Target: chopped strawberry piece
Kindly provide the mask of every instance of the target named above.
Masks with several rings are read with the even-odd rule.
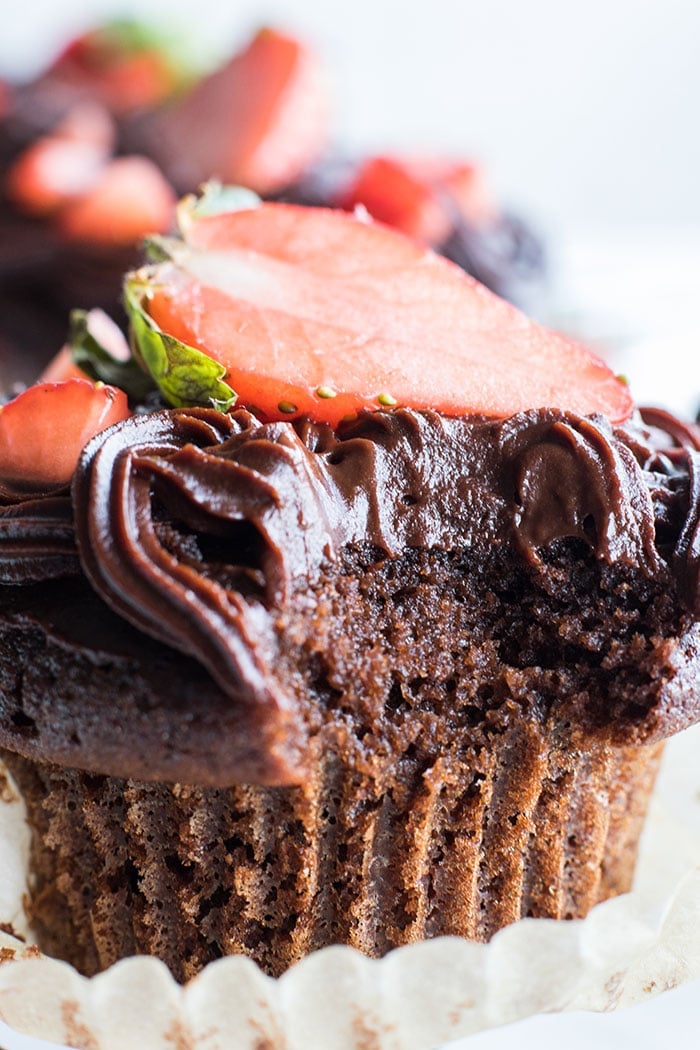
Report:
[[[67,205],[57,216],[58,227],[67,238],[105,245],[126,245],[133,244],[148,233],[167,232],[173,224],[175,207],[175,196],[170,186],[153,162],[144,157],[132,156],[116,158],[106,165],[100,178],[87,193]]]
[[[111,155],[116,143],[116,129],[115,122],[106,108],[93,100],[82,100],[75,103],[52,130],[52,137],[89,144],[102,151],[105,161]]]
[[[448,235],[450,227],[449,218],[436,196],[431,184],[414,173],[406,163],[386,157],[375,157],[368,160],[361,166],[353,182],[346,190],[339,201],[341,207],[349,211],[362,204],[374,218],[396,228],[409,235],[430,244],[437,244]]]
[[[134,22],[118,21],[89,31],[72,41],[58,57],[49,71],[49,77],[83,92],[104,105],[115,115],[120,116],[161,103],[188,78],[188,72],[168,52],[167,40],[157,40],[156,34],[147,27]]]
[[[26,486],[29,491],[40,487],[51,488],[69,483],[82,449],[93,436],[130,415],[126,396],[121,390],[82,379],[71,379],[64,382],[39,384],[31,387],[0,409],[0,477],[7,481]]]
[[[326,141],[329,119],[328,93],[322,68],[312,51],[298,40],[270,29],[262,29],[242,52],[230,60],[221,70],[201,81],[181,102],[167,109],[148,134],[156,155],[178,185],[188,189],[212,177],[245,186],[266,195],[294,181],[321,153]]]
[[[39,377],[38,383],[54,383],[61,382],[71,379],[88,379],[87,375],[75,364],[72,358],[70,346],[64,346],[52,359]]]
[[[90,191],[99,179],[104,161],[104,151],[92,143],[50,135],[39,139],[28,147],[17,159],[7,174],[6,191],[9,198],[25,211],[33,215],[43,215],[53,213],[68,202]]]
[[[440,160],[411,160],[410,165],[416,176],[429,183],[433,190],[444,200],[445,195],[449,196],[450,204],[459,211],[464,219],[475,225],[483,225],[498,219],[499,209],[493,191],[481,167],[472,163]]]
[[[583,414],[599,412],[618,422],[627,418],[633,406],[627,386],[586,349],[531,321],[447,261],[382,225],[362,222],[344,212],[269,204],[254,209],[201,218],[187,228],[187,242],[173,247],[171,260],[133,278],[146,282],[140,304],[163,331],[200,350],[226,368],[227,382],[239,394],[239,404],[250,406],[266,419],[282,419],[304,414],[317,421],[338,424],[347,414],[396,404],[421,409],[435,409],[454,417],[472,413],[501,418],[532,407],[561,407]]]
[[[118,62],[93,73],[97,96],[101,97],[110,110],[118,116],[159,104],[177,88],[177,79],[173,73],[173,69],[157,53],[144,53],[124,57]]]
[[[481,172],[477,167],[469,164],[440,161],[411,160],[387,157],[375,157],[369,159],[361,166],[352,182],[341,194],[338,205],[349,211],[362,204],[374,218],[431,245],[437,245],[447,237],[453,224],[452,210],[457,209],[467,221],[478,224],[490,221],[498,214],[495,203]]]
[[[500,213],[494,194],[482,171],[478,166],[466,164],[458,164],[449,172],[442,176],[444,186],[450,194],[464,218],[476,225],[486,224],[497,220]]]

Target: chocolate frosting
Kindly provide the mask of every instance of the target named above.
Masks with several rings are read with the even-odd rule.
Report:
[[[262,424],[242,409],[227,416],[210,409],[163,410],[134,417],[98,436],[86,448],[75,476],[72,493],[77,537],[75,541],[69,496],[13,493],[0,512],[0,583],[35,581],[78,572],[78,549],[83,571],[109,605],[152,637],[198,656],[218,680],[241,674],[246,656],[236,648],[241,638],[260,629],[245,598],[254,594],[266,608],[285,607],[298,583],[313,577],[346,546],[367,544],[394,558],[407,547],[486,550],[497,543],[513,545],[531,564],[539,564],[541,551],[559,538],[574,537],[588,543],[599,559],[636,565],[651,577],[674,568],[692,602],[696,599],[700,535],[700,463],[698,429],[656,409],[644,411],[648,425],[613,429],[605,420],[549,410],[525,412],[505,420],[456,419],[410,410],[368,413],[339,433],[307,422]],[[174,540],[178,528],[186,535],[218,544],[214,558]],[[677,536],[663,536],[675,524]]]
[[[5,583],[16,584],[35,582],[79,574],[80,565],[75,542],[72,505],[69,496],[47,496],[43,498],[26,498],[11,505],[8,498],[7,504],[0,512],[0,580]]]
[[[30,583],[81,572],[112,611],[148,636],[198,661],[230,699],[251,707],[263,738],[283,771],[277,781],[296,782],[305,735],[297,705],[274,675],[275,634],[292,603],[304,602],[308,584],[350,548],[365,548],[376,557],[396,558],[408,548],[488,552],[509,549],[535,572],[546,573],[545,552],[556,540],[573,538],[587,545],[605,564],[624,563],[655,580],[675,580],[689,607],[697,611],[700,562],[700,458],[697,431],[657,411],[615,430],[605,420],[552,410],[532,410],[505,420],[457,419],[407,409],[367,414],[338,433],[304,421],[262,424],[244,410],[225,415],[209,409],[161,410],[129,419],[95,438],[85,449],[74,478],[72,494],[7,501],[0,513],[0,584]]]
[[[246,614],[237,591],[254,591],[266,608],[283,608],[300,582],[316,577],[323,562],[336,560],[343,547],[367,544],[394,558],[407,548],[449,550],[464,547],[488,553],[496,544],[514,546],[530,564],[540,564],[542,550],[558,539],[573,537],[588,543],[600,560],[634,565],[650,576],[666,573],[670,564],[657,541],[657,528],[679,518],[673,563],[694,597],[694,553],[698,540],[697,472],[700,456],[689,446],[694,437],[690,428],[677,432],[669,448],[663,449],[665,435],[648,430],[614,430],[604,421],[549,410],[525,412],[506,420],[468,420],[409,410],[369,413],[338,435],[322,425],[279,423],[261,424],[245,411],[226,416],[205,409],[163,412],[131,420],[94,440],[83,455],[73,487],[78,541],[83,566],[94,587],[118,612],[161,641],[189,649],[217,675],[216,663],[223,661],[225,679],[237,669],[230,643]],[[179,548],[172,551],[174,521],[189,534],[221,541],[225,564]],[[170,526],[159,532],[157,506]],[[216,653],[205,656],[216,637]]]

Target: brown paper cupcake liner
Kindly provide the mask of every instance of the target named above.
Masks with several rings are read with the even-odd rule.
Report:
[[[638,839],[662,747],[605,749],[584,753],[549,749],[540,727],[520,725],[499,736],[487,758],[437,759],[431,767],[407,770],[382,793],[380,780],[344,767],[337,755],[325,754],[305,786],[297,788],[240,787],[221,789],[144,783],[82,773],[5,754],[4,759],[25,800],[33,829],[31,921],[42,949],[91,975],[132,954],[152,954],[164,960],[177,980],[188,980],[209,962],[228,954],[246,955],[275,977],[316,949],[344,943],[376,958],[399,946],[450,934],[482,941],[521,917],[580,918],[596,903],[630,888]]]
[[[586,919],[569,922],[525,919],[500,930],[487,945],[451,936],[395,950],[381,960],[372,960],[349,948],[333,947],[312,954],[275,981],[265,976],[251,960],[233,956],[212,964],[186,985],[178,985],[163,964],[152,958],[129,958],[91,980],[82,977],[70,966],[44,957],[4,934],[0,939],[0,1018],[22,1032],[87,1050],[172,1050],[173,1046],[212,1050],[228,1050],[234,1038],[237,1050],[328,1050],[353,1050],[370,1045],[378,1050],[420,1050],[543,1011],[612,1009],[629,1005],[700,975],[700,774],[697,761],[700,727],[671,740],[642,838],[634,890],[594,907]],[[16,800],[0,806],[1,876],[25,856],[27,843],[21,803]],[[13,896],[0,876],[0,907],[7,912],[20,910],[20,886]]]

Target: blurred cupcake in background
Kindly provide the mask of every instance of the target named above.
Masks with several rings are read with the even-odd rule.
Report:
[[[248,187],[264,198],[351,209],[362,205],[373,217],[431,245],[499,294],[531,310],[542,290],[545,266],[542,243],[523,221],[501,208],[478,164],[457,158],[422,156],[377,156],[347,160],[330,149],[332,122],[330,78],[322,61],[308,43],[271,27],[260,30],[216,71],[204,73],[188,59],[182,39],[130,21],[117,21],[92,30],[73,40],[35,80],[19,85],[0,84],[0,338],[6,347],[3,385],[32,380],[61,344],[72,307],[103,308],[121,323],[121,275],[138,261],[140,241],[149,233],[166,233],[173,227],[176,198],[212,178]]]

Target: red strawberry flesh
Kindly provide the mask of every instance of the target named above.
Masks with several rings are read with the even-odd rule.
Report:
[[[72,41],[60,54],[49,69],[47,77],[105,105],[114,115],[125,115],[149,106],[156,106],[175,90],[185,75],[185,71],[180,71],[167,52],[166,41],[160,47],[154,38],[148,46],[144,39],[138,40],[146,26],[139,31],[138,23],[127,23],[116,21],[86,32]]]
[[[175,194],[153,161],[141,156],[116,157],[106,165],[94,185],[83,195],[67,204],[57,216],[57,223],[62,233],[69,239],[108,246],[133,244],[150,232],[166,232],[173,223],[175,210]]]
[[[363,204],[374,218],[434,246],[447,238],[454,224],[455,212],[474,225],[488,224],[498,218],[498,211],[493,194],[480,168],[472,164],[441,159],[378,156],[370,158],[362,164],[352,181],[341,194],[337,203],[347,211]]]
[[[436,196],[432,183],[410,169],[408,165],[396,159],[385,157],[377,157],[368,159],[361,167],[351,185],[346,189],[339,202],[340,206],[349,212],[359,205],[364,206],[374,218],[430,244],[437,244],[448,235],[450,227],[449,218]]]
[[[63,382],[37,384],[31,387],[0,409],[0,479],[32,489],[58,487],[69,482],[82,449],[93,436],[130,415],[126,396],[122,390],[74,377]]]
[[[528,408],[559,407],[583,414],[600,413],[617,422],[628,418],[633,406],[627,386],[585,348],[533,322],[446,261],[382,225],[364,223],[342,212],[271,204],[255,209],[199,219],[188,229],[187,242],[173,252],[174,261],[155,268],[147,309],[160,328],[202,351],[226,368],[229,385],[239,394],[239,403],[251,406],[268,419],[301,414],[336,425],[349,413],[396,403],[419,409],[435,409],[451,416],[471,414],[502,418]]]
[[[323,69],[311,49],[297,39],[270,29],[262,29],[243,51],[233,57],[223,68],[200,82],[182,99],[148,119],[144,130],[150,152],[175,184],[186,191],[212,177],[243,185],[266,195],[291,183],[319,157],[327,140],[329,112]]]
[[[94,100],[84,99],[76,102],[50,132],[52,137],[89,144],[103,152],[105,162],[115,147],[117,132],[115,122],[107,109]]]
[[[43,137],[34,142],[20,155],[11,167],[7,176],[7,195],[20,207],[31,214],[41,215],[53,212],[85,193],[89,192],[99,179],[104,161],[104,153],[101,148],[88,142],[52,135]]]

